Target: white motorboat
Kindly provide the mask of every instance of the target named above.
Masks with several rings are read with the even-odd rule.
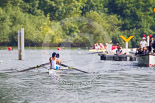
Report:
[[[142,55],[137,55],[138,65],[142,66],[155,67],[155,54],[150,54],[144,55],[140,54]]]

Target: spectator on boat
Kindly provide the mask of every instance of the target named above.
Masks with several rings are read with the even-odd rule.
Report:
[[[98,43],[94,44],[93,49],[94,49],[98,50],[98,44],[96,44]]]
[[[119,46],[119,43],[116,43],[117,46]]]
[[[116,43],[117,47],[116,46],[117,50],[120,46],[119,43]]]
[[[95,45],[95,49],[98,50],[99,48],[99,46],[97,42]]]
[[[93,46],[93,49],[95,49],[96,45],[95,43]]]
[[[56,69],[61,68],[56,64],[61,64],[61,61],[55,52],[53,52],[52,55],[53,56],[49,58],[50,62],[50,68],[52,69]]]
[[[144,55],[149,54],[149,50],[145,47],[143,47],[142,55],[143,54]]]
[[[117,42],[116,45],[112,44],[112,50],[118,49],[120,46]]]
[[[153,48],[154,38],[151,36],[150,35],[151,40],[150,38],[150,45],[152,51]]]
[[[99,45],[101,50],[105,49],[104,48],[104,46],[101,42]]]
[[[107,44],[106,42],[104,46],[105,50],[107,49]]]
[[[100,49],[100,43],[97,43],[98,47],[97,45],[98,49]]]
[[[93,49],[100,50],[104,49],[104,45],[101,43],[98,44],[97,42],[95,45],[94,43]]]
[[[155,39],[152,45],[153,49],[154,54],[155,52]]]
[[[121,54],[122,56],[122,51],[120,47],[116,50],[116,55],[120,56]]]
[[[144,40],[147,38],[143,37],[141,42],[140,43],[140,48],[143,48],[147,46],[147,42]]]
[[[112,49],[111,47],[112,50],[117,49],[117,45],[116,47],[113,43],[112,45]]]
[[[152,50],[152,47],[151,46],[147,46],[147,49],[150,54]]]
[[[139,54],[143,54],[143,49],[142,48],[138,48],[136,55]]]
[[[137,47],[135,55],[137,55],[139,51],[139,47],[138,49]]]

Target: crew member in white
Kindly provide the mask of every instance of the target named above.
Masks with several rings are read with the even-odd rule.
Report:
[[[50,60],[50,68],[53,69],[60,69],[57,64],[61,64],[61,60],[55,56],[57,55],[54,51],[52,54],[52,58],[51,56],[49,60]]]

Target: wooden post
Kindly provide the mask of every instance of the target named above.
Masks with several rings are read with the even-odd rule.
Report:
[[[23,60],[24,58],[24,28],[21,28],[21,31],[18,31],[18,58],[19,60]]]
[[[24,54],[24,46],[25,48],[24,44],[25,46],[24,41],[24,28],[21,28],[21,45],[22,55],[22,59],[24,59],[25,54],[24,56],[25,52]]]
[[[21,60],[22,60],[21,51],[21,31],[18,31],[18,59]]]

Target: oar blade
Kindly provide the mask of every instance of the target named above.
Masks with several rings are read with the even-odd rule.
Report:
[[[88,73],[88,72],[81,70],[80,70],[76,68],[72,68],[72,69],[85,73],[89,74]]]

